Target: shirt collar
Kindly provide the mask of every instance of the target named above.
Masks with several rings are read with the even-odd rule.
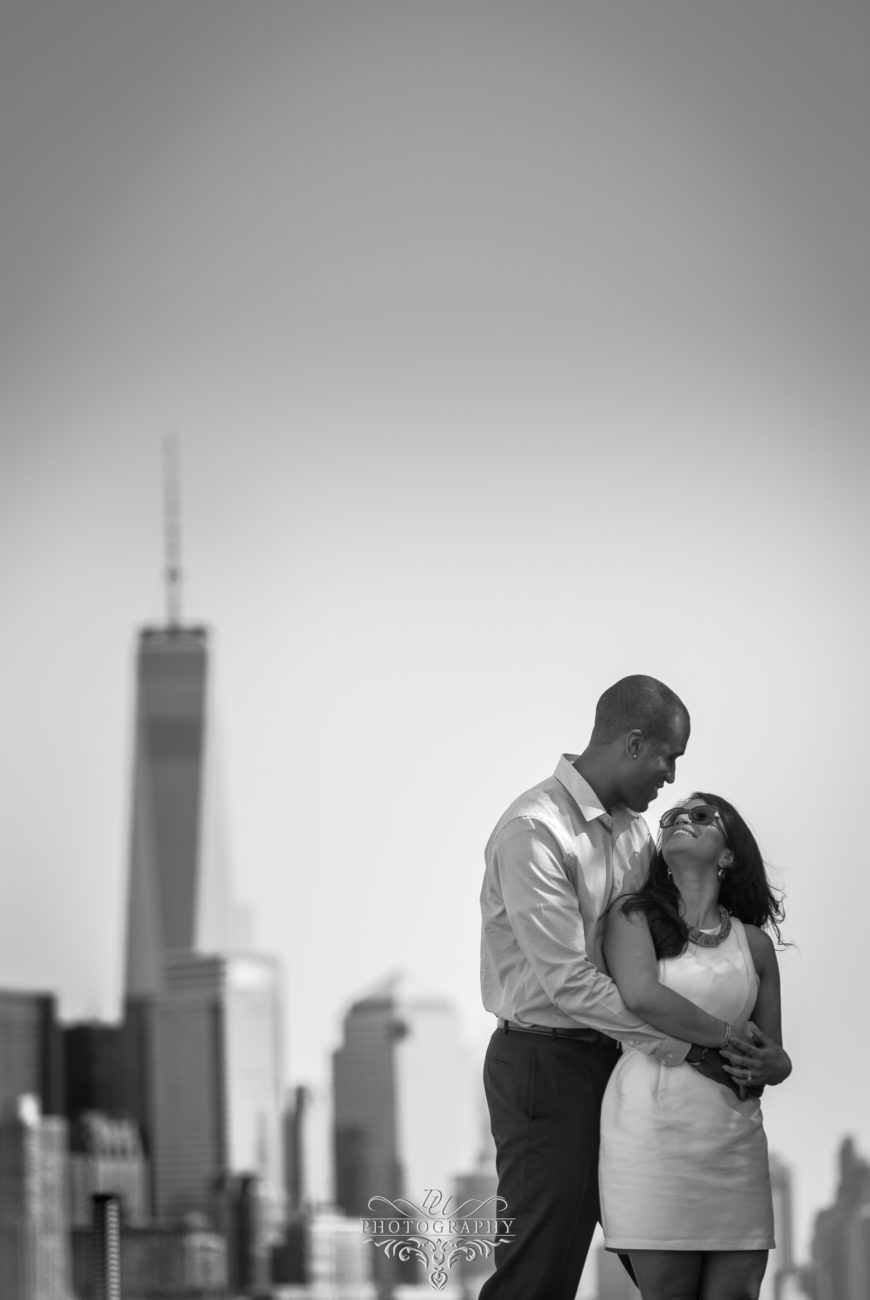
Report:
[[[560,757],[554,775],[574,800],[586,821],[601,819],[606,826],[611,824],[611,816],[603,806],[599,797],[573,764],[578,755],[564,754]],[[625,815],[630,819],[638,815],[620,803],[614,808],[614,815]]]

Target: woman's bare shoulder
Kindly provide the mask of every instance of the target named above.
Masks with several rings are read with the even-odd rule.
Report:
[[[744,923],[744,930],[749,948],[756,968],[760,971],[764,964],[776,960],[774,943],[769,934],[756,925]]]
[[[630,923],[648,925],[646,912],[643,906],[639,905],[627,907],[636,897],[636,893],[630,892],[619,896],[614,900],[608,910],[609,914]]]

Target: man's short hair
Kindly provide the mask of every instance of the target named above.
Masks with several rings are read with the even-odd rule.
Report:
[[[619,680],[604,692],[597,703],[592,738],[593,743],[608,743],[633,730],[641,730],[648,739],[660,742],[669,739],[678,720],[682,718],[688,724],[689,718],[688,710],[679,697],[662,682],[650,676],[632,675]]]

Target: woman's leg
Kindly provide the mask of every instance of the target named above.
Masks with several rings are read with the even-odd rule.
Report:
[[[764,1250],[748,1251],[717,1251],[705,1253],[699,1294],[700,1300],[757,1300],[768,1259],[768,1252]]]
[[[703,1260],[701,1252],[683,1251],[643,1251],[630,1251],[630,1257],[640,1291],[641,1300],[698,1300]]]

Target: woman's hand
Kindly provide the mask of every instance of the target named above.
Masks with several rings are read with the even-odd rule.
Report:
[[[738,1084],[754,1088],[779,1084],[788,1077],[792,1069],[792,1064],[786,1052],[776,1041],[751,1021],[746,1024],[745,1036],[733,1036],[727,1046],[720,1051],[728,1063],[723,1067]]]

